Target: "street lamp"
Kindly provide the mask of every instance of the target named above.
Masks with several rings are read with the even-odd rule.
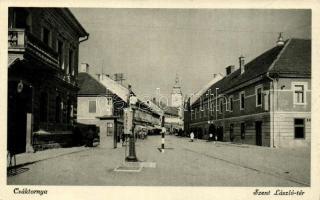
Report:
[[[132,120],[132,123],[128,123],[132,125],[131,127],[128,127],[131,133],[129,139],[129,154],[125,159],[126,161],[131,162],[137,162],[138,160],[136,156],[135,145],[134,131],[133,127],[134,117],[134,109],[132,109],[133,107],[137,102],[137,98],[134,96],[132,95],[131,97],[131,90],[132,92],[131,85],[129,85],[129,91],[128,98],[127,102],[129,107],[129,112],[132,111],[132,118],[129,119]]]
[[[215,108],[215,117],[217,121],[217,101],[218,97],[217,93],[218,95],[217,90],[218,92],[219,88],[215,88],[216,98],[215,105],[216,103]]]

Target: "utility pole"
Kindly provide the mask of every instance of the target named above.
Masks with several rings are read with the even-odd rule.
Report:
[[[127,101],[128,107],[127,114],[132,115],[132,117],[128,117],[127,120],[133,120],[130,122],[128,122],[129,126],[128,125],[127,129],[129,133],[129,155],[124,159],[128,162],[137,162],[138,160],[136,156],[135,145],[135,141],[133,125],[134,121],[134,112],[133,105],[135,105],[137,102],[137,98],[134,96],[132,95],[131,97],[131,93],[132,89],[130,84],[128,90],[128,92],[129,92]]]

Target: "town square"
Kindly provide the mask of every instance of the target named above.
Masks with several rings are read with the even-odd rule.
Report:
[[[9,7],[8,12],[7,153],[7,171],[6,184],[11,185],[95,186],[155,186],[236,187],[311,187],[311,94],[312,90],[311,71],[311,10],[305,9],[176,9],[154,8],[87,8],[37,7]],[[275,195],[288,194],[303,195],[303,190],[278,190]]]

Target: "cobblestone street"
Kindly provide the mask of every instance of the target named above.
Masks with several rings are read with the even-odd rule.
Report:
[[[138,186],[308,186],[310,181],[310,162],[309,149],[274,149],[270,148],[236,144],[207,142],[203,140],[197,140],[190,142],[188,138],[181,138],[174,136],[166,136],[166,148],[164,153],[160,153],[158,149],[161,144],[161,136],[150,136],[145,140],[138,140],[136,144],[137,157],[141,161],[157,163],[155,168],[144,168],[139,172],[115,172],[114,169],[122,164],[125,157],[125,147],[121,147],[113,150],[110,137],[110,147],[102,148],[98,147],[92,148],[81,147],[71,151],[67,149],[47,150],[46,155],[51,155],[51,158],[41,159],[36,160],[36,156],[44,153],[40,152],[33,154],[33,162],[29,162],[25,159],[26,166],[21,163],[24,172],[14,176],[9,176],[7,180],[8,184],[45,185],[110,185],[115,186],[119,185]],[[23,156],[17,158],[17,163],[23,159]]]

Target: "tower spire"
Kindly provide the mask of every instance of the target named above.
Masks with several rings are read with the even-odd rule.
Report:
[[[177,73],[176,72],[175,83],[174,87],[180,87],[179,82],[179,78]]]
[[[179,81],[179,77],[177,73],[176,72],[175,83],[173,87],[171,95],[172,99],[171,98],[172,102],[171,105],[174,107],[180,107],[182,105],[183,99],[182,95],[181,88]]]

